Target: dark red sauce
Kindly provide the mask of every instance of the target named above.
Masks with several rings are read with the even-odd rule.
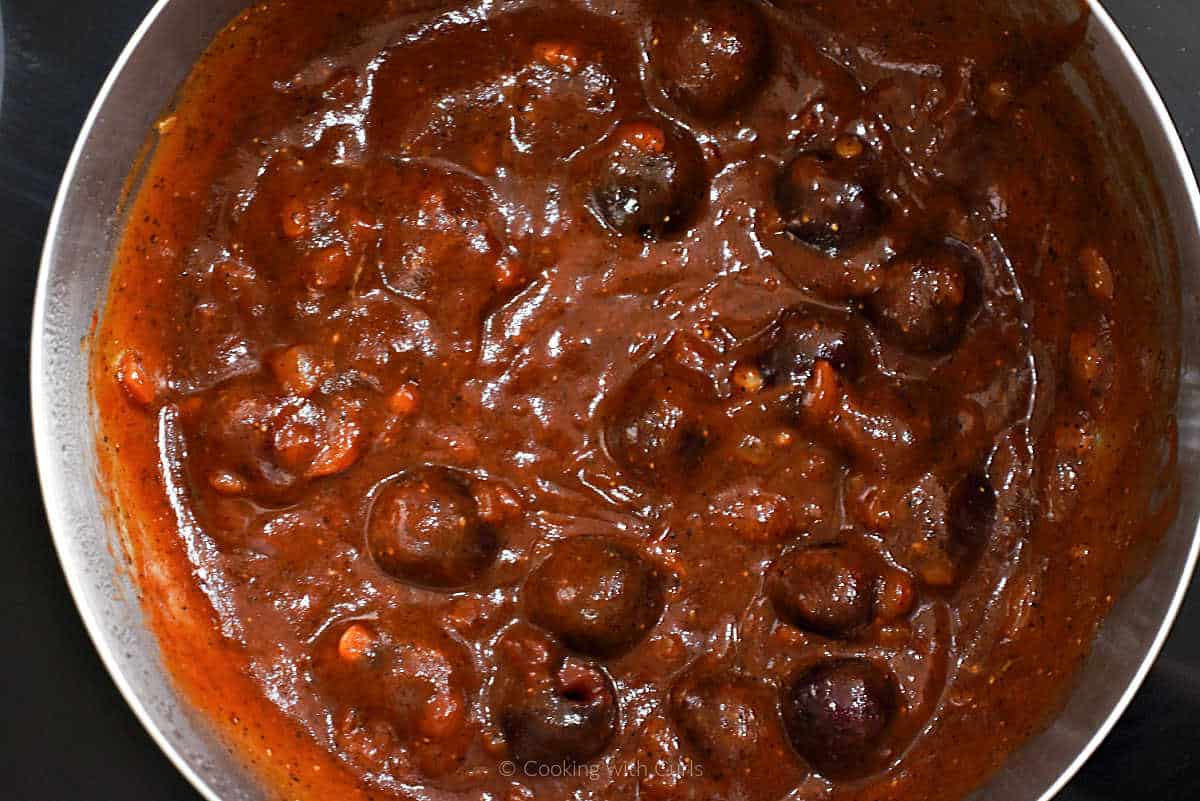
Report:
[[[1151,543],[1171,511],[1156,501],[1172,436],[1169,394],[1147,390],[1174,380],[1145,233],[1124,209],[1101,166],[1099,140],[1059,66],[1079,48],[1085,20],[1024,19],[958,2],[527,2],[455,7],[432,3],[276,1],[253,7],[218,36],[163,122],[122,241],[95,353],[95,381],[107,478],[124,515],[145,600],[178,680],[284,797],[488,799],[959,799],[1051,715],[1140,544]]]

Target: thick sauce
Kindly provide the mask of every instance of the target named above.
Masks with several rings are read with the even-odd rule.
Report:
[[[495,3],[459,7],[428,3],[273,0],[244,13],[217,38],[159,128],[155,154],[133,203],[96,342],[94,375],[108,481],[129,527],[128,549],[169,662],[191,695],[287,798],[543,799],[957,799],[1051,715],[1128,566],[1170,518],[1173,360],[1139,216],[1120,207],[1083,110],[1058,68],[1080,45],[1084,19],[1032,23],[950,0]]]

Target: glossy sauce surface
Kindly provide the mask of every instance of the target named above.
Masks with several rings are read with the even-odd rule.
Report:
[[[94,380],[108,481],[130,531],[127,546],[169,661],[184,686],[287,797],[519,799],[952,799],[962,797],[1052,713],[1123,575],[1170,518],[1173,358],[1144,233],[1118,203],[1083,109],[1066,88],[1059,65],[1079,47],[1086,18],[1031,22],[950,2],[531,2],[457,6],[293,1],[256,5],[220,35],[157,130],[156,151],[133,203],[96,342]]]

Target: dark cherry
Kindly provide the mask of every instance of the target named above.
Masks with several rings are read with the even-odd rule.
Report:
[[[589,203],[594,213],[605,226],[624,236],[633,236],[652,241],[670,237],[685,230],[692,221],[704,198],[706,182],[703,158],[696,143],[690,137],[666,124],[639,120],[621,124],[601,146],[598,165],[592,178]]]
[[[981,470],[974,470],[966,474],[954,487],[949,497],[948,521],[952,547],[960,561],[970,563],[976,559],[986,544],[991,527],[995,519],[996,507],[996,493],[989,479]]]
[[[365,278],[356,279],[365,282],[377,280],[369,274],[377,270],[377,276],[393,295],[421,308],[434,322],[437,330],[465,343],[475,340],[483,313],[497,299],[497,291],[505,282],[509,262],[503,244],[504,230],[487,185],[478,179],[423,162],[388,162],[371,166],[365,194],[366,220],[375,222],[380,228],[366,227],[368,241],[378,235],[378,243]],[[347,281],[359,271],[354,259],[342,259],[340,272]],[[398,334],[385,328],[384,335],[393,338]]]
[[[868,316],[887,338],[914,353],[937,353],[949,351],[956,345],[964,330],[974,291],[974,276],[969,273],[967,260],[951,246],[941,245],[916,254],[897,259],[886,267],[881,287],[866,300]]]
[[[841,444],[859,468],[866,471],[902,475],[919,468],[928,457],[927,447],[933,436],[929,398],[911,384],[898,386],[885,376],[878,375],[861,381],[852,387],[844,387],[843,395],[831,420],[835,432]]]
[[[680,733],[705,763],[729,768],[747,764],[778,739],[778,725],[773,706],[764,686],[748,678],[719,672],[702,672],[687,676],[673,688],[670,700],[670,714]]]
[[[799,156],[784,168],[777,182],[776,198],[787,232],[801,242],[823,252],[834,254],[858,244],[878,228],[883,216],[879,201],[862,181],[859,159],[831,158],[809,152]]]
[[[525,587],[525,605],[531,621],[556,636],[569,647],[581,653],[601,657],[618,656],[635,646],[657,622],[665,603],[661,577],[644,559],[627,546],[604,537],[585,535],[570,538],[555,545],[549,557],[531,574]]]
[[[622,466],[647,481],[655,483],[687,473],[699,462],[709,443],[708,427],[702,415],[700,391],[692,382],[651,371],[636,375],[617,404],[605,432],[605,445],[610,455]]]
[[[667,95],[691,114],[707,119],[720,118],[747,102],[763,82],[770,62],[770,36],[763,16],[751,3],[740,0],[701,0],[689,5],[686,11],[676,8],[667,9],[656,23],[652,59]]]
[[[437,700],[441,693],[463,694],[472,672],[470,656],[448,636],[430,624],[400,616],[387,616],[379,620],[362,620],[331,628],[322,638],[314,655],[313,670],[322,687],[344,702],[359,709],[386,714],[398,728],[425,727],[419,716],[426,703]],[[459,717],[466,718],[465,706],[456,710]]]
[[[305,483],[305,474],[313,458],[324,444],[326,436],[326,414],[322,408],[309,399],[277,395],[277,387],[265,385],[257,379],[234,379],[219,389],[214,402],[205,405],[199,424],[195,449],[213,468],[241,483],[247,495],[267,504],[290,502]]]
[[[215,403],[208,404],[205,408],[206,414],[202,422],[203,432],[202,443],[215,453],[221,454],[224,466],[249,480],[255,489],[271,492],[284,490],[295,480],[291,474],[275,464],[273,457],[273,421],[277,406],[276,399],[260,392],[244,382],[232,382],[218,391]]]
[[[814,307],[789,311],[782,319],[768,340],[769,344],[758,359],[760,370],[768,383],[780,385],[801,385],[808,379],[817,360],[827,361],[839,372],[853,375],[861,360],[861,323],[856,323],[853,316],[846,312]]]
[[[352,720],[369,732],[381,725],[412,748],[422,770],[438,776],[457,768],[473,738],[470,726],[470,699],[478,689],[470,654],[429,619],[414,610],[394,610],[374,618],[355,620],[329,627],[318,641],[311,664],[315,686],[330,706],[340,727]]]
[[[897,693],[892,679],[870,662],[860,659],[837,659],[816,666],[802,673],[786,688],[783,699],[783,715],[786,731],[797,752],[824,775],[833,778],[846,778],[866,775],[880,767],[879,752],[897,708]]]
[[[519,679],[509,679],[502,686],[498,719],[512,759],[519,764],[566,765],[587,762],[603,752],[613,737],[619,722],[617,698],[610,679],[601,668],[576,657],[566,657],[543,673],[535,669]]]
[[[874,608],[877,578],[864,557],[849,548],[836,546],[796,549],[782,556],[774,564],[768,578],[767,591],[777,614],[789,624],[830,637],[846,637],[871,620]]]
[[[480,519],[475,500],[464,483],[447,470],[423,468],[403,475],[385,484],[374,499],[368,519],[367,534],[368,548],[375,562],[392,577],[416,585],[444,589],[464,586],[477,578],[492,562],[498,547],[497,531]]]

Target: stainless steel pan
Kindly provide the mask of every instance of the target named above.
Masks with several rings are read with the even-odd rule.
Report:
[[[136,590],[118,562],[102,494],[97,488],[85,340],[106,283],[118,228],[122,186],[148,130],[213,35],[244,5],[244,0],[160,0],[133,36],[101,90],[70,158],[48,229],[32,327],[32,410],[40,476],[48,514],[63,568],[84,621],[113,679],[150,734],[201,794],[213,801],[251,801],[267,795],[174,689],[161,664],[156,640],[144,625]],[[1144,578],[1123,597],[1106,622],[1066,707],[1048,729],[1016,754],[976,797],[977,801],[1045,801],[1054,795],[1098,745],[1134,695],[1159,650],[1186,590],[1197,554],[1200,507],[1200,195],[1177,134],[1158,95],[1131,48],[1105,12],[1094,3],[1088,46],[1110,99],[1091,95],[1082,80],[1080,91],[1092,100],[1102,126],[1111,97],[1124,107],[1133,122],[1133,132],[1112,126],[1110,149],[1116,159],[1144,148],[1151,170],[1132,180],[1128,190],[1154,209],[1155,186],[1166,207],[1150,221],[1159,230],[1164,269],[1173,261],[1180,265],[1183,353],[1179,424],[1183,503],[1180,513]]]

